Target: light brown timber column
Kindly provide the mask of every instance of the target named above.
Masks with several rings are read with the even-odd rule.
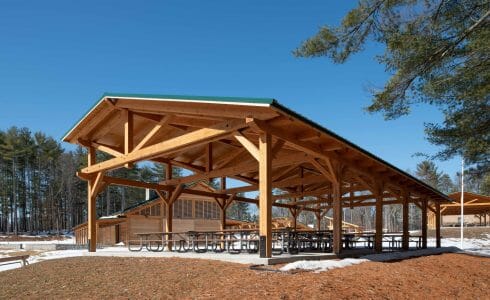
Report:
[[[436,211],[435,216],[436,242],[436,247],[439,248],[441,247],[441,229],[440,231],[441,223],[441,218],[440,205],[439,201],[436,201],[435,206]]]
[[[124,131],[124,152],[126,155],[133,151],[134,142],[133,137],[134,118],[132,112],[126,109],[124,111],[125,116]],[[133,167],[133,163],[124,164],[126,168],[131,168]]]
[[[317,221],[316,227],[318,231],[321,230],[321,212],[317,212],[315,213],[316,219],[316,223]]]
[[[379,253],[382,252],[382,248],[383,226],[383,189],[382,184],[378,184],[376,188],[375,194],[376,200],[376,208],[375,225],[376,229],[375,238],[375,251]]]
[[[96,222],[96,195],[94,196],[93,184],[93,180],[89,180],[87,183],[88,201],[88,220],[87,236],[88,248],[89,252],[95,252],[96,250],[97,239]],[[96,162],[96,153],[94,148],[90,147],[88,150],[88,154],[87,158],[88,166],[94,165]]]
[[[168,200],[165,206],[166,208],[166,224],[165,228],[166,232],[172,232],[173,230],[173,221],[172,223],[173,217],[173,203],[169,201]],[[171,241],[172,237],[169,233],[169,235],[167,235],[167,246],[169,251],[173,250],[172,249],[173,244]],[[171,197],[170,192],[168,198],[170,198]]]
[[[165,204],[166,210],[166,217],[165,232],[172,232],[173,230],[173,203],[170,201],[172,197],[172,193],[168,192],[167,194],[166,205]],[[168,180],[172,179],[172,164],[168,163],[166,166],[165,173],[165,179]],[[172,240],[172,236],[171,235],[167,235],[167,246],[169,251],[171,251],[173,245],[171,241]]]
[[[272,161],[271,152],[271,134],[262,131],[259,138],[259,204],[259,230],[260,240],[259,245],[260,249],[260,257],[272,257],[272,194],[271,184],[272,168],[271,159]]]
[[[225,230],[226,228],[226,209],[227,208],[223,207],[221,209],[221,230]],[[225,204],[226,206],[226,203]]]
[[[421,204],[422,206],[422,247],[423,249],[427,248],[427,209],[428,201],[427,199],[423,199]]]
[[[221,230],[225,230],[226,228],[226,218],[227,202],[228,202],[227,199],[222,199],[221,212]],[[224,191],[226,188],[226,177],[221,177],[220,182],[220,187],[221,191]]]
[[[293,224],[292,222],[292,226],[295,230],[297,226],[297,219],[298,211],[297,207],[292,207],[289,209],[292,216]]]
[[[403,209],[403,213],[402,211],[403,217],[403,229],[402,242],[402,246],[403,250],[408,250],[409,248],[409,199],[410,195],[408,191],[404,191],[403,194],[403,203],[402,201]]]
[[[338,255],[342,252],[342,216],[343,210],[342,212],[341,193],[341,188],[340,184],[341,180],[340,176],[337,176],[337,182],[332,183],[333,201],[332,203],[333,207],[333,252]]]

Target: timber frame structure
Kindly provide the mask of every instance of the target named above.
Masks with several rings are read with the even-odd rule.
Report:
[[[463,195],[463,215],[473,215],[479,218],[481,223],[483,217],[485,226],[487,225],[487,215],[490,222],[490,196],[482,195],[469,192],[464,192]],[[459,216],[461,212],[461,207],[460,202],[461,196],[461,192],[456,192],[448,195],[448,197],[454,201],[453,203],[447,203],[441,204],[440,209],[440,218],[443,218],[445,216]],[[436,226],[436,215],[434,211],[429,214],[429,227],[433,230]]]
[[[296,217],[300,211],[312,211],[320,220],[329,210],[333,210],[333,252],[339,255],[342,250],[342,207],[372,206],[376,208],[375,251],[382,251],[382,205],[397,204],[403,205],[403,248],[408,250],[409,230],[408,225],[409,203],[415,203],[422,211],[422,226],[423,246],[427,246],[427,210],[433,210],[439,217],[440,203],[450,201],[447,196],[343,138],[280,104],[275,99],[249,98],[114,94],[104,94],[95,105],[64,137],[63,141],[87,147],[88,153],[88,166],[77,172],[78,176],[88,182],[88,240],[96,240],[96,219],[95,204],[97,196],[107,185],[118,185],[154,189],[167,205],[167,219],[165,231],[172,232],[172,203],[182,194],[201,195],[216,199],[223,213],[233,200],[257,204],[259,209],[260,256],[272,257],[272,206],[286,207]],[[110,170],[120,168],[131,168],[133,164],[143,161],[151,161],[167,165],[165,180],[157,184],[112,177],[105,174]],[[220,177],[222,185],[217,192],[197,191],[187,187],[188,183]],[[193,174],[180,178],[171,178],[172,165],[189,170]],[[226,177],[244,181],[245,187],[226,188]],[[95,151],[102,151],[114,157],[105,161],[96,161]],[[237,193],[259,191],[258,199],[240,197]],[[89,241],[89,251],[96,251],[96,244]],[[282,194],[272,194],[273,189],[281,190]],[[435,236],[440,246],[440,230]]]

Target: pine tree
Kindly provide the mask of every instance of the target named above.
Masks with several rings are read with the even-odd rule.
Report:
[[[457,155],[463,156],[468,164],[474,167],[474,172],[488,175],[490,168],[490,2],[482,0],[462,0],[456,1],[434,0],[404,0],[396,1],[374,0],[361,0],[356,7],[347,13],[338,27],[325,26],[314,36],[305,41],[293,54],[302,57],[316,57],[325,56],[337,63],[343,63],[356,52],[362,51],[367,41],[374,41],[385,45],[385,51],[376,58],[391,76],[382,89],[373,89],[373,101],[366,109],[371,112],[382,112],[386,119],[394,119],[409,113],[413,104],[422,103],[437,106],[445,116],[443,124],[426,123],[426,131],[430,143],[444,147],[434,157],[446,160]]]

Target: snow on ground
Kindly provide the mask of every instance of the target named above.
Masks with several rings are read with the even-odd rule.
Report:
[[[362,263],[368,261],[367,259],[363,259],[345,258],[347,259],[335,260],[330,260],[308,261],[298,261],[291,263],[287,264],[279,269],[282,271],[289,271],[297,269],[309,270],[313,270],[317,272],[326,271],[331,269],[340,268]]]
[[[445,238],[441,239],[441,247],[457,247],[467,252],[477,254],[490,255],[490,235],[486,233],[487,239],[469,239],[463,238],[463,247],[461,247],[461,240],[458,238]],[[436,243],[435,239],[428,239],[428,247],[435,247]]]
[[[445,247],[443,248],[433,248],[409,251],[405,252],[390,252],[378,254],[365,255],[360,258],[349,258],[337,260],[306,261],[299,261],[288,264],[279,269],[282,271],[288,271],[297,269],[312,270],[319,272],[337,268],[341,268],[370,261],[381,262],[405,259],[415,257],[445,253],[458,252],[461,250],[454,247]]]
[[[0,247],[8,245],[28,244],[37,244],[41,245],[50,244],[75,244],[75,237],[73,236],[69,236],[69,238],[62,240],[56,240],[36,241],[1,241],[0,243]],[[25,236],[28,237],[33,237],[31,236]]]

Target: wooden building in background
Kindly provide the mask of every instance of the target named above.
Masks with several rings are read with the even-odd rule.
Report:
[[[463,192],[463,208],[464,222],[465,226],[487,226],[490,222],[490,196],[482,195],[469,192]],[[440,210],[441,226],[460,226],[461,210],[461,192],[456,192],[448,195],[453,202],[449,203],[444,203],[440,205]],[[436,211],[431,210],[428,217],[428,225],[430,229],[435,229],[436,225]]]
[[[109,246],[121,243],[126,245],[128,240],[137,240],[136,233],[151,232],[165,232],[166,216],[167,218],[165,203],[159,196],[155,198],[148,200],[126,209],[121,213],[110,216],[102,217],[96,220],[97,234],[97,244],[101,246]],[[173,232],[179,232],[209,230],[219,230],[221,227],[221,211],[216,201],[208,197],[204,197],[197,195],[187,195],[183,194],[173,205]],[[88,244],[88,223],[84,223],[74,227],[74,232],[76,244],[83,245]],[[204,183],[198,182],[194,188],[201,191],[214,192],[213,188]]]

